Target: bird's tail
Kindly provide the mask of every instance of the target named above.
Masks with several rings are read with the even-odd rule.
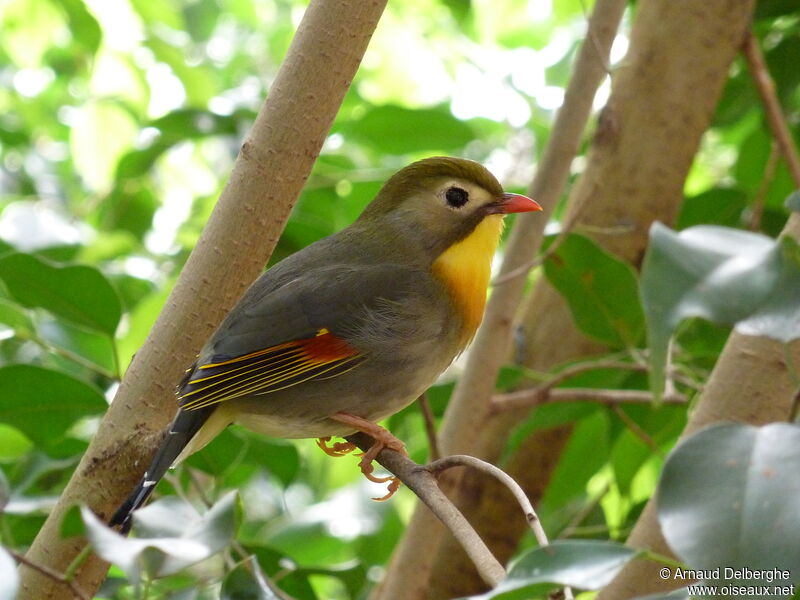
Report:
[[[126,533],[130,530],[132,523],[132,513],[145,503],[160,480],[208,419],[215,407],[211,406],[206,408],[189,411],[179,411],[147,470],[140,481],[128,497],[120,506],[108,522],[111,527],[119,526],[122,534]]]

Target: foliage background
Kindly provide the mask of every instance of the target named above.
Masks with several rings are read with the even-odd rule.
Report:
[[[268,0],[4,0],[0,10],[0,281],[0,543],[21,552],[29,545],[81,455],[124,370],[150,329],[226,178],[243,135],[266,94],[305,6],[303,2]],[[462,155],[485,163],[511,189],[524,190],[532,175],[569,75],[570,61],[585,29],[586,8],[578,0],[412,1],[390,4],[272,262],[352,222],[391,172],[415,159],[434,154]],[[414,502],[407,489],[389,504],[374,504],[351,459],[330,460],[307,441],[266,440],[233,428],[169,477],[158,493],[215,500],[238,488],[243,506],[237,537],[287,592],[298,598],[363,598],[382,572]],[[687,406],[633,407],[631,422],[592,402],[540,408],[520,429],[511,446],[531,431],[571,419],[576,430],[542,502],[540,515],[551,535],[623,540],[653,490],[664,458],[685,423]],[[776,236],[789,216],[783,202],[795,186],[774,145],[747,68],[737,59],[722,100],[685,185],[685,200],[675,228],[712,223]],[[531,276],[549,278],[567,300],[582,331],[628,357],[647,349],[635,274],[579,236],[559,248],[559,257]],[[794,134],[798,135],[800,15],[788,2],[760,2],[754,24]],[[214,597],[226,565],[217,557],[199,569],[156,580],[137,592],[118,567],[98,597]],[[680,330],[676,359],[683,374],[681,391],[691,397],[707,377],[729,332],[729,327],[693,319]],[[421,413],[413,406],[390,420],[390,428],[408,444],[412,457],[423,462],[428,453]],[[569,382],[574,386],[644,390],[645,376],[612,369],[591,371]],[[620,284],[588,303],[583,271]],[[452,385],[447,378],[429,394],[439,417]],[[507,388],[524,376],[544,377],[509,367],[499,384]],[[614,69],[627,47],[625,24],[611,53]],[[608,81],[594,102],[599,110],[608,94]],[[573,175],[579,177],[584,158],[577,158]],[[607,301],[614,314],[596,308]]]

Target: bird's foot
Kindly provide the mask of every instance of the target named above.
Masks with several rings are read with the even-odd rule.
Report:
[[[405,446],[402,441],[397,438],[387,430],[373,422],[347,413],[340,412],[330,417],[335,420],[348,425],[372,437],[376,442],[364,453],[359,463],[359,467],[366,478],[377,483],[389,482],[388,491],[385,496],[373,499],[377,501],[387,501],[399,488],[401,483],[399,479],[393,476],[379,477],[373,475],[373,462],[382,449],[389,448],[407,456]]]
[[[317,445],[328,455],[334,457],[339,457],[344,456],[356,449],[355,443],[347,442],[334,442],[333,444],[329,444],[331,436],[318,438],[316,441]]]

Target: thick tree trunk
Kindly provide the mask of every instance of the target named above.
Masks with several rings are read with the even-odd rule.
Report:
[[[638,4],[628,55],[613,77],[612,94],[602,114],[584,173],[570,198],[571,211],[581,206],[578,220],[599,244],[638,267],[646,245],[649,227],[654,220],[673,222],[682,200],[683,184],[703,133],[709,125],[730,67],[750,22],[752,3],[733,0],[711,0],[700,3],[689,0],[670,1],[646,0]],[[524,363],[538,370],[597,352],[599,348],[576,331],[565,303],[546,281],[540,279],[524,309],[522,322],[528,347]],[[490,532],[490,542],[500,561],[509,558],[526,529],[511,499],[494,489],[494,484],[466,473],[456,502],[479,532]],[[569,425],[536,434],[521,447],[507,465],[511,475],[522,481],[533,498],[539,498],[569,437]],[[427,599],[449,598],[477,592],[485,588],[449,539],[438,547]],[[480,449],[494,448],[496,453],[483,455],[497,459],[510,430],[525,414],[517,413],[483,426],[472,444]]]
[[[209,334],[261,270],[280,236],[290,211],[307,178],[385,6],[387,0],[314,0],[307,10],[283,64],[271,88],[269,96],[241,149],[229,180],[202,235],[144,346],[136,355],[97,434],[27,555],[30,560],[62,572],[86,544],[83,538],[62,539],[59,534],[60,522],[66,510],[74,504],[86,504],[102,517],[108,516],[129,492],[144,470],[162,430],[175,414],[174,386]],[[68,588],[26,567],[21,567],[22,587],[19,600],[36,600],[73,597]],[[81,567],[75,582],[91,595],[104,579],[108,565],[93,555]]]

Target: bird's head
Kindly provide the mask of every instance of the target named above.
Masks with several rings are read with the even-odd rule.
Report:
[[[371,204],[365,209],[359,220],[366,222],[380,221],[383,225],[400,231],[430,252],[433,257],[438,256],[448,248],[472,235],[483,222],[488,221],[482,229],[496,230],[498,237],[503,216],[509,213],[537,211],[542,209],[536,202],[522,195],[505,193],[496,178],[481,164],[467,159],[444,157],[433,157],[413,163],[394,174],[385,184]]]

